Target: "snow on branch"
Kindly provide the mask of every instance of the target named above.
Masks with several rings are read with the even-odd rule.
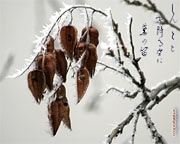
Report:
[[[121,32],[118,31],[118,25],[113,19],[111,14],[112,27],[114,27],[112,29],[116,36],[118,42],[116,42],[116,43],[121,45],[121,49],[119,49],[120,45],[116,45],[117,51],[115,51],[114,52],[115,48],[111,48],[111,51],[108,51],[108,55],[109,55],[115,59],[120,65],[119,67],[115,68],[102,63],[98,63],[105,67],[104,70],[107,69],[105,68],[110,69],[114,71],[121,70],[121,74],[125,77],[131,78],[131,82],[137,86],[137,90],[134,94],[129,92],[128,90],[124,90],[121,88],[111,87],[105,92],[108,93],[111,91],[115,91],[127,97],[134,95],[133,99],[140,95],[144,98],[142,102],[139,103],[134,109],[126,118],[124,121],[123,121],[115,128],[112,131],[108,136],[106,142],[107,144],[111,144],[114,138],[123,133],[124,128],[134,119],[133,131],[131,137],[131,143],[134,143],[135,136],[137,129],[137,124],[140,116],[141,116],[145,119],[146,123],[152,134],[153,139],[154,139],[156,144],[164,144],[166,143],[164,138],[159,134],[147,111],[148,110],[152,110],[153,107],[158,104],[165,98],[173,91],[180,88],[180,76],[178,75],[166,81],[164,81],[160,83],[154,87],[150,89],[151,88],[146,87],[146,79],[145,75],[141,69],[139,62],[141,58],[136,58],[135,53],[135,48],[133,42],[132,24],[133,20],[132,17],[130,18],[129,29],[130,42],[131,48],[131,52],[128,52],[129,48],[126,47],[122,36]],[[137,79],[131,74],[133,74],[129,68],[124,66],[124,64],[128,60],[129,60],[136,70],[136,71],[139,75],[139,80],[135,80]],[[116,60],[118,59],[114,56],[118,54],[119,59],[121,63]],[[122,54],[124,55],[123,59],[121,58]],[[149,4],[150,2],[152,7],[152,4],[149,0]],[[138,2],[138,0],[136,4],[140,3]],[[119,50],[121,51],[119,53],[118,50]],[[136,1],[132,2],[135,3]],[[125,94],[128,93],[128,95]]]
[[[100,10],[99,10],[87,5],[75,5],[73,6],[64,4],[65,6],[66,7],[62,9],[61,8],[59,12],[54,12],[56,13],[52,15],[50,19],[50,23],[46,25],[43,26],[43,30],[41,31],[42,35],[40,36],[36,36],[36,40],[33,42],[35,43],[34,54],[28,59],[26,61],[25,65],[21,70],[17,69],[15,73],[7,77],[11,78],[15,78],[18,77],[22,75],[29,69],[36,59],[38,55],[45,53],[46,48],[45,44],[46,46],[49,37],[53,35],[53,33],[52,35],[54,29],[60,29],[59,25],[64,23],[64,21],[67,21],[67,15],[64,15],[69,12],[70,14],[69,23],[73,22],[72,21],[72,17],[71,13],[76,9],[88,9],[92,10],[93,14],[96,13],[98,13],[106,17],[107,15],[107,14]],[[55,32],[54,37],[58,35]]]
[[[149,11],[151,11],[155,13],[159,14],[159,15],[163,20],[162,24],[168,25],[173,28],[177,30],[178,31],[180,31],[180,27],[179,27],[176,25],[175,25],[169,21],[162,11],[160,10],[159,9],[156,5],[156,4],[151,1],[152,0],[147,0],[148,4],[144,3],[140,2],[142,1],[136,0],[131,1],[129,0],[122,0],[128,5],[132,5],[137,7],[141,7]]]

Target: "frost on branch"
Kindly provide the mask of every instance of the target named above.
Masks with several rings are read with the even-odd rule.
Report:
[[[100,65],[102,70],[108,69],[117,73],[131,84],[133,88],[126,89],[112,86],[108,88],[107,93],[114,91],[128,98],[133,99],[137,97],[142,97],[142,100],[126,118],[108,135],[107,140],[108,144],[112,143],[114,138],[123,133],[126,127],[134,120],[134,124],[132,129],[131,142],[134,143],[136,132],[138,129],[137,124],[140,117],[144,118],[146,123],[152,134],[154,140],[155,138],[155,143],[164,143],[164,139],[158,132],[148,113],[154,106],[158,104],[173,91],[180,88],[180,80],[179,76],[176,76],[170,80],[165,81],[153,88],[148,88],[146,85],[146,75],[138,62],[142,59],[136,55],[133,39],[133,18],[129,16],[128,31],[129,35],[130,49],[125,44],[123,36],[119,30],[118,23],[116,23],[110,11],[108,15],[102,11],[86,5],[78,5],[72,6],[66,5],[65,8],[54,14],[50,20],[50,24],[43,26],[42,35],[38,37],[35,42],[34,54],[30,58],[26,60],[26,65],[23,69],[12,75],[12,77],[19,77],[31,68],[32,69],[28,74],[28,86],[37,103],[39,103],[43,100],[47,101],[49,115],[48,115],[50,126],[52,130],[52,134],[55,136],[61,123],[64,123],[71,130],[70,109],[66,95],[66,88],[65,86],[66,80],[69,70],[73,70],[75,77],[76,75],[77,91],[77,103],[81,101],[85,94],[89,85],[91,78],[93,78],[96,71],[96,64]],[[111,57],[115,61],[116,65],[115,67],[108,65],[105,63],[98,61],[98,55],[97,50],[99,42],[99,35],[102,35],[93,25],[93,18],[96,12],[103,17],[107,17],[107,22],[106,27],[108,30],[107,38],[108,44],[102,42],[101,46],[108,48],[104,50],[104,55]],[[72,14],[76,9],[80,9],[81,15],[83,12],[84,19],[86,23],[84,27],[80,32],[80,38],[77,38],[78,29],[72,23],[75,19]],[[128,62],[136,70],[132,71],[127,64]],[[55,47],[54,42],[58,41],[59,43],[58,47]]]
[[[117,126],[116,126],[108,136],[106,140],[106,144],[111,144],[113,141],[113,139],[122,134],[126,127],[134,120],[134,123],[131,138],[131,143],[134,144],[136,132],[138,129],[137,124],[139,120],[139,117],[143,117],[145,120],[148,129],[149,129],[156,144],[165,144],[166,142],[162,135],[158,131],[150,117],[147,110],[152,110],[154,106],[158,104],[173,91],[180,88],[180,80],[179,75],[175,76],[169,80],[164,81],[160,83],[156,86],[152,88],[148,88],[146,85],[146,76],[141,67],[139,63],[141,59],[140,57],[136,57],[135,51],[135,47],[133,41],[133,17],[128,18],[129,20],[128,28],[129,32],[129,40],[131,48],[128,48],[125,44],[122,33],[118,29],[118,24],[114,20],[111,14],[110,20],[113,24],[108,26],[112,27],[107,29],[111,30],[111,38],[113,41],[115,40],[116,45],[109,45],[109,47],[103,54],[109,56],[117,63],[118,63],[117,67],[110,66],[102,62],[97,63],[103,67],[102,71],[108,69],[112,71],[116,72],[121,76],[125,77],[130,83],[136,87],[134,91],[122,88],[112,86],[107,89],[106,92],[107,93],[114,91],[119,94],[131,99],[140,96],[143,98],[142,100],[126,118]],[[127,61],[131,63],[132,67],[134,67],[136,71],[134,71],[138,74],[138,78],[134,76],[134,72],[126,65]]]
[[[42,36],[36,36],[35,44],[34,53],[30,58],[26,60],[26,64],[24,68],[11,76],[12,77],[18,77],[25,73],[27,70],[32,69],[28,74],[28,86],[33,96],[38,104],[40,104],[42,100],[46,100],[48,106],[48,110],[49,114],[48,116],[53,136],[56,135],[58,129],[62,121],[70,130],[71,128],[70,111],[70,107],[66,95],[66,89],[64,84],[69,70],[73,69],[76,74],[77,90],[77,102],[79,103],[85,94],[87,89],[90,82],[90,78],[92,78],[95,72],[97,60],[98,59],[97,48],[99,41],[99,32],[92,24],[93,18],[96,12],[97,13],[104,17],[106,14],[100,10],[94,8],[86,5],[74,5],[76,6],[65,5],[65,8],[61,9],[53,15],[50,19],[50,23],[43,26],[43,30],[41,32]],[[80,39],[77,38],[78,31],[74,25],[72,25],[72,21],[76,19],[71,15],[75,9],[83,9],[85,18],[87,22],[82,31]],[[55,42],[58,41],[59,43],[58,47],[55,47]]]

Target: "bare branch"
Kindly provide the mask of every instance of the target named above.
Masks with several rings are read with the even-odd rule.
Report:
[[[150,129],[152,136],[153,139],[155,139],[155,143],[158,144],[166,144],[165,140],[164,139],[158,132],[154,124],[151,119],[146,110],[142,110],[141,113],[145,120],[148,128]]]
[[[161,16],[163,20],[164,20],[162,24],[164,24],[168,25],[173,28],[179,31],[180,31],[180,28],[169,21],[168,20],[162,11],[158,9],[156,5],[150,0],[147,0],[149,4],[149,5],[143,3],[137,0],[132,1],[132,2],[129,0],[124,0],[124,1],[127,5],[131,5],[139,7],[143,7],[145,9],[149,11],[151,11],[155,13],[159,14],[160,18]]]
[[[111,134],[108,135],[107,142],[109,144],[111,144],[114,138],[116,137],[120,134],[122,134],[124,127],[130,123],[133,118],[136,112],[137,114],[140,110],[145,108],[149,102],[150,101],[145,100],[139,104],[133,111],[134,112],[131,112],[125,120],[119,124],[116,128],[112,130]]]
[[[146,121],[148,126],[150,126],[153,136],[157,142],[164,142],[163,138],[162,137],[157,131],[155,127],[153,121],[152,123],[151,119],[148,114],[146,110],[147,105],[153,100],[151,99],[148,100],[146,99],[143,101],[138,105],[136,107],[133,111],[133,112],[130,113],[127,118],[114,129],[113,130],[109,135],[107,140],[108,144],[111,144],[114,138],[121,134],[125,126],[130,123],[130,122],[133,118],[135,113],[141,112],[142,116],[144,117]],[[159,102],[160,103],[164,98],[168,96],[168,94],[177,88],[180,88],[180,83],[179,79],[180,77],[178,76],[176,76],[169,80],[165,81],[165,82],[158,85],[157,85],[156,89],[160,88],[167,89],[166,92],[159,98],[162,99],[157,102],[153,102],[156,103],[152,106],[150,105],[147,109],[151,110],[154,106],[155,105]],[[165,85],[168,86],[169,89],[168,90],[166,86],[165,88]],[[159,144],[165,144],[163,143],[156,143]],[[151,96],[151,92],[152,92],[151,90],[150,94]]]
[[[165,98],[173,91],[178,88],[180,88],[180,82],[178,85],[174,85],[166,89],[164,93],[160,96],[158,96],[156,97],[151,105],[149,105],[147,109],[150,110],[156,105],[158,104]]]
[[[158,84],[158,85],[153,88],[152,88],[150,96],[150,99],[153,100],[157,97],[158,93],[159,93],[163,90],[173,86],[174,85],[175,85],[179,86],[180,84],[180,75],[179,75],[177,76],[176,76],[172,78],[171,79]]]
[[[131,139],[132,144],[134,144],[135,135],[136,133],[137,125],[139,118],[140,113],[138,112],[136,115],[133,127],[133,133]]]
[[[143,94],[144,98],[148,100],[149,98],[149,97],[146,91],[145,86],[146,79],[143,72],[140,67],[139,64],[139,62],[140,58],[136,58],[135,55],[134,48],[135,50],[132,37],[132,24],[133,20],[131,17],[129,27],[130,40],[130,43],[132,48],[132,52],[133,58],[132,63],[136,69],[139,74],[140,78],[140,80],[141,82],[139,87],[142,88],[143,92]]]
[[[125,98],[126,97],[132,99],[133,99],[139,94],[140,90],[134,91],[136,92],[130,93],[129,91],[121,90],[117,88],[113,87],[111,87],[105,92],[108,93],[111,91],[115,91],[122,94],[122,96],[123,94]]]
[[[110,144],[111,144],[113,139],[119,135],[120,134],[122,134],[124,127],[129,124],[132,119],[133,119],[134,115],[134,113],[131,113],[125,120],[114,129],[113,130],[109,136],[108,134],[107,143]]]

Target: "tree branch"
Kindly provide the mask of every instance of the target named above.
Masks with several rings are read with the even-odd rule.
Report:
[[[108,93],[111,91],[115,91],[122,94],[122,96],[123,94],[125,98],[126,97],[132,99],[133,99],[139,94],[140,90],[134,91],[136,92],[131,93],[128,91],[123,90],[113,87],[111,87],[105,92]]]
[[[158,132],[154,124],[151,119],[146,110],[142,110],[141,113],[145,120],[148,128],[150,129],[152,136],[153,139],[155,139],[155,143],[158,144],[165,144],[166,143],[164,139]]]
[[[151,11],[155,13],[159,14],[160,18],[161,16],[164,21],[162,24],[164,24],[168,25],[173,28],[177,30],[178,31],[180,31],[180,28],[172,23],[170,23],[162,11],[160,11],[154,3],[153,4],[151,0],[147,0],[147,3],[148,1],[149,5],[143,3],[137,0],[132,1],[132,2],[129,0],[124,0],[124,1],[127,5],[131,5],[144,8],[145,9],[149,11]]]

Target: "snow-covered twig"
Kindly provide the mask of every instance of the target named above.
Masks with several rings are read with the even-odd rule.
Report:
[[[167,88],[174,86],[172,85],[176,85],[180,87],[180,75],[178,75],[174,77],[169,80],[159,83],[159,84],[152,88],[150,96],[151,101],[152,100],[154,100],[161,91],[165,89],[169,89]]]
[[[137,125],[139,118],[140,113],[138,112],[135,117],[135,119],[133,127],[133,133],[131,137],[131,143],[134,144],[135,136],[137,128]]]
[[[154,123],[152,121],[149,115],[146,110],[142,110],[141,113],[145,120],[148,128],[150,129],[152,136],[152,137],[155,141],[155,144],[166,144],[165,140],[164,139],[158,132],[156,128]]]
[[[158,104],[165,98],[173,91],[178,88],[180,89],[180,83],[173,85],[168,88],[166,88],[165,92],[162,92],[164,93],[160,96],[156,96],[156,97],[153,102],[153,103],[150,104],[147,109],[150,110],[156,105]]]
[[[141,90],[134,91],[136,92],[131,93],[128,91],[122,90],[115,87],[109,87],[111,88],[107,88],[109,89],[105,92],[108,93],[111,91],[115,91],[122,94],[123,96],[128,98],[133,99],[137,96],[140,91]]]
[[[136,0],[132,1],[128,0],[123,0],[127,5],[131,5],[144,8],[145,9],[149,11],[151,11],[155,13],[159,14],[159,15],[163,20],[162,24],[164,24],[168,25],[173,28],[179,31],[180,31],[180,28],[176,25],[175,25],[168,20],[162,11],[158,9],[156,5],[150,0],[147,0],[148,4],[143,3],[140,1]]]
[[[130,113],[126,119],[122,122],[115,128],[114,128],[110,134],[108,135],[107,139],[107,143],[110,144],[112,143],[113,139],[119,135],[120,134],[122,134],[124,127],[129,124],[134,117],[135,115],[135,113],[139,113],[139,111],[145,108],[149,102],[148,101],[144,101],[142,102],[137,106],[136,107],[133,111],[133,112]]]
[[[114,129],[113,130],[111,133],[111,134],[108,135],[107,139],[106,143],[107,141],[107,144],[111,144],[114,138],[118,136],[120,134],[122,134],[124,127],[129,124],[132,119],[133,119],[134,115],[134,113],[131,113],[127,118]]]

